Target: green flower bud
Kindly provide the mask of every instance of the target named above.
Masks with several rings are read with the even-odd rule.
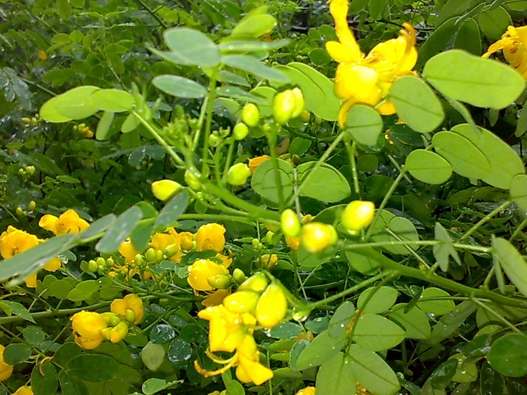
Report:
[[[300,119],[304,122],[306,123],[310,121],[311,113],[309,111],[305,110],[303,110],[300,114]]]
[[[197,191],[201,189],[201,183],[196,175],[189,170],[187,169],[184,174],[184,179],[187,184],[192,190]]]
[[[98,266],[102,266],[105,267],[106,265],[106,260],[104,258],[100,257],[99,256],[96,260],[96,262]]]
[[[304,225],[302,228],[300,236],[300,241],[302,245],[308,252],[317,253],[336,243],[338,239],[338,236],[333,226],[318,222],[311,222]]]
[[[156,250],[152,248],[150,248],[146,251],[145,256],[146,260],[150,262],[155,262],[156,260]]]
[[[156,198],[162,201],[166,201],[176,195],[182,190],[182,186],[178,183],[174,181],[165,179],[165,180],[156,181],[152,183],[151,188],[153,193]]]
[[[164,252],[160,250],[157,250],[156,252],[155,261],[159,261],[158,262],[163,260],[164,258]]]
[[[287,123],[291,119],[294,112],[297,106],[296,101],[296,96],[291,90],[287,90],[277,94],[274,98],[273,103],[273,116],[275,120],[278,124],[283,125]]]
[[[259,299],[261,294],[248,290],[244,291],[238,291],[224,298],[223,305],[230,311],[234,313],[254,313]]]
[[[144,258],[141,254],[137,254],[134,258],[134,263],[139,266],[143,265],[145,263],[145,259]]]
[[[103,312],[105,313],[101,313],[102,318],[105,320],[108,326],[112,326],[113,327],[119,324],[121,321],[118,315],[114,313],[110,312]]]
[[[245,139],[249,132],[249,129],[245,123],[241,122],[237,124],[236,124],[233,130],[233,136],[235,140],[241,140]]]
[[[258,293],[262,293],[266,289],[268,285],[268,280],[265,274],[261,272],[258,272],[253,275],[247,279],[239,286],[238,291],[250,290]]]
[[[228,184],[236,186],[240,186],[246,183],[248,178],[252,174],[250,169],[248,165],[244,163],[238,163],[230,167],[227,174],[226,180]]]
[[[136,318],[136,313],[131,309],[126,309],[125,315],[125,319],[128,323],[132,324],[135,322]]]
[[[176,244],[172,244],[168,246],[167,246],[165,250],[163,251],[164,257],[169,258],[173,256],[179,252],[180,250],[180,246]]]
[[[231,276],[229,275],[219,274],[217,275],[211,276],[207,278],[207,281],[210,286],[216,289],[226,289],[230,287],[231,283]]]
[[[98,270],[98,266],[95,260],[90,260],[88,263],[88,271],[92,272],[96,272]]]
[[[300,221],[296,213],[291,209],[285,209],[281,215],[281,226],[283,233],[287,236],[291,237],[295,237],[300,234],[301,226]]]
[[[291,113],[291,118],[295,118],[297,117],[303,112],[305,104],[304,98],[301,90],[297,87],[296,87],[291,90],[295,97],[295,107],[292,114]]]
[[[237,284],[240,284],[244,282],[247,278],[243,271],[241,269],[237,268],[235,269],[234,270],[232,276],[234,280]]]
[[[110,257],[106,259],[106,266],[108,267],[112,267],[115,263],[114,259]]]
[[[34,201],[30,201],[28,205],[28,210],[33,211],[36,207],[36,203]]]
[[[341,214],[341,224],[352,234],[356,234],[366,227],[370,225],[373,220],[375,213],[375,206],[373,202],[369,201],[360,201],[356,200],[349,203]]]
[[[260,120],[260,113],[258,108],[255,104],[251,103],[247,103],[242,110],[241,117],[242,121],[247,125],[251,127],[254,127],[258,125]]]

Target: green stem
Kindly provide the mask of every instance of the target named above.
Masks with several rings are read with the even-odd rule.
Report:
[[[493,217],[505,209],[510,205],[512,204],[512,201],[508,200],[502,204],[495,209],[484,217],[478,222],[462,236],[458,241],[462,241],[466,239],[475,232],[484,224],[488,221]]]
[[[521,233],[522,233],[523,228],[527,225],[527,219],[524,219],[518,226],[513,233],[509,240],[509,242],[510,242],[516,238]]]
[[[62,316],[70,315],[74,314],[83,310],[94,310],[108,306],[112,303],[108,301],[106,302],[102,302],[86,307],[87,306],[76,308],[65,309],[59,310],[54,310],[41,312],[31,313],[31,316],[35,319]],[[17,316],[10,316],[8,317],[0,317],[0,325],[4,325],[10,323],[20,321],[24,321],[24,318]]]
[[[357,167],[355,157],[357,145],[355,141],[350,145],[351,135],[347,132],[344,141],[347,151],[350,162],[351,169],[354,188],[355,193],[359,198],[360,192]]]
[[[480,301],[476,298],[470,298],[471,301],[490,313],[496,317],[500,321],[510,328],[514,332],[522,334],[522,332],[511,323],[503,316],[485,304]]]
[[[145,9],[165,30],[168,29],[168,25],[150,8],[149,8],[147,4],[146,4],[141,0],[135,0],[139,5]]]
[[[216,93],[216,85],[219,68],[215,68],[212,72],[209,83],[209,91],[207,97],[206,104],[204,103],[206,114],[205,122],[204,139],[203,147],[202,166],[202,175],[208,176],[209,173],[208,168],[208,163],[207,163],[209,152],[209,137],[210,139],[212,121],[214,100]],[[194,146],[196,145],[196,141],[194,141]],[[198,129],[201,130],[201,127]]]
[[[276,153],[275,148],[277,141],[277,135],[278,131],[271,128],[270,132],[266,133],[267,138],[269,147],[269,151],[273,168],[274,179],[276,186],[276,191],[278,196],[279,208],[280,213],[285,209],[284,202],[285,204],[284,198],[281,176],[278,160]]]

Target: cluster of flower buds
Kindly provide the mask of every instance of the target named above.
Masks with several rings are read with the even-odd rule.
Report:
[[[90,127],[86,126],[86,124],[82,123],[81,124],[73,126],[73,130],[76,132],[77,132],[86,138],[93,138],[94,134]]]
[[[26,125],[34,127],[38,125],[41,120],[39,114],[35,114],[35,116],[31,118],[25,117],[21,118],[22,123],[23,123]]]
[[[22,176],[29,177],[30,177],[35,173],[36,169],[33,165],[31,165],[24,168],[20,168],[18,171],[18,174]]]

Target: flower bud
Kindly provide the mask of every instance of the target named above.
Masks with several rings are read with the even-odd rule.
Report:
[[[243,163],[238,163],[230,167],[227,174],[226,180],[228,184],[236,186],[240,186],[246,183],[248,178],[252,174],[250,169],[248,165]]]
[[[370,225],[373,220],[375,213],[375,206],[373,202],[369,201],[360,201],[356,200],[348,204],[342,213],[341,220],[342,225],[352,234],[356,234],[366,227]]]
[[[287,236],[294,237],[298,236],[300,234],[301,226],[300,222],[296,213],[291,209],[285,209],[281,215],[281,225],[283,233]]]
[[[310,121],[311,113],[309,111],[305,110],[303,110],[300,114],[300,119],[305,123],[309,122]]]
[[[267,288],[268,284],[268,280],[265,274],[261,272],[258,272],[253,275],[247,279],[239,286],[238,291],[250,290],[258,293],[262,293]]]
[[[236,124],[233,130],[233,136],[235,140],[242,140],[248,135],[249,131],[249,130],[246,124],[242,122],[241,122],[237,124]]]
[[[230,287],[231,283],[231,277],[230,275],[220,274],[216,274],[218,275],[211,276],[207,278],[207,281],[209,285],[215,289],[226,289]]]
[[[115,263],[114,259],[110,257],[106,259],[106,266],[108,267],[112,267]]]
[[[94,272],[98,270],[98,266],[95,260],[90,260],[88,263],[88,271],[93,272]]]
[[[135,321],[137,317],[136,318],[136,314],[134,310],[128,308],[125,312],[125,320],[131,324],[133,324]]]
[[[150,248],[146,251],[145,256],[146,260],[150,262],[152,262],[156,261],[156,251],[154,248]]]
[[[129,330],[127,323],[124,321],[122,321],[110,330],[110,336],[109,340],[113,343],[117,343],[124,339],[128,333],[128,328]]]
[[[144,258],[141,254],[137,254],[134,258],[134,263],[139,266],[143,265],[145,263],[145,259]]]
[[[172,180],[164,179],[165,180],[156,181],[151,184],[151,188],[153,193],[156,198],[162,201],[165,201],[176,195],[181,191],[182,187],[180,184]]]
[[[255,311],[260,295],[254,291],[246,290],[244,291],[238,291],[232,294],[225,297],[223,301],[223,305],[230,311],[234,313],[251,313],[251,314]]]
[[[338,236],[333,226],[318,222],[310,222],[302,227],[300,238],[300,243],[308,252],[317,253],[336,243],[338,239]]]
[[[286,243],[292,251],[297,251],[300,245],[300,241],[299,237],[297,237],[285,236]]]
[[[101,315],[106,322],[108,326],[114,327],[114,326],[118,325],[121,321],[118,315],[114,313],[110,312],[104,312],[106,313],[101,313]]]
[[[275,254],[265,254],[260,257],[260,267],[267,270],[270,269],[275,266],[278,261],[278,256]]]
[[[291,116],[291,118],[295,118],[299,116],[303,111],[304,109],[305,103],[302,91],[297,87],[296,87],[291,90],[295,97],[295,107]]]
[[[25,173],[30,176],[34,174],[36,169],[34,169],[36,168],[32,165],[25,167]]]
[[[247,125],[251,127],[254,127],[258,125],[260,120],[260,113],[258,108],[255,104],[251,103],[247,103],[242,110],[241,117],[242,121]]]
[[[34,201],[30,201],[28,205],[28,209],[29,211],[33,211],[36,207],[36,203]]]
[[[105,267],[106,265],[106,260],[104,258],[100,257],[99,256],[96,260],[96,262],[98,266],[102,266]]]
[[[24,124],[29,125],[31,124],[31,119],[27,118],[28,117],[24,117],[22,118],[21,119],[21,120]]]
[[[270,329],[279,324],[285,316],[287,309],[287,300],[283,289],[277,284],[273,282],[266,289],[260,297],[257,304],[255,315],[259,324],[268,329]]]
[[[274,97],[273,104],[273,116],[275,120],[278,124],[283,125],[287,123],[292,117],[297,105],[296,102],[296,95],[290,90],[286,90],[279,93]]]
[[[186,183],[192,190],[197,191],[201,189],[201,183],[196,175],[189,170],[187,169],[184,174],[184,179]]]
[[[26,214],[26,213],[21,207],[17,207],[15,211],[16,215],[20,217],[25,216]]]
[[[155,257],[155,261],[161,262],[164,258],[164,252],[160,250],[157,250],[156,253]]]
[[[242,284],[245,280],[246,282],[247,278],[242,270],[238,268],[237,268],[233,270],[232,277],[237,284]]]
[[[171,245],[167,246],[163,252],[164,253],[164,257],[169,258],[177,254],[180,250],[180,246],[176,244],[169,244]]]

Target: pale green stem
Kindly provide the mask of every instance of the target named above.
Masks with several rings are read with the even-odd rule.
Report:
[[[466,239],[475,232],[484,224],[488,221],[493,217],[505,209],[510,205],[512,204],[512,201],[508,200],[499,206],[491,212],[484,217],[478,222],[462,236],[458,241],[462,241]]]
[[[500,321],[503,323],[513,331],[520,334],[524,334],[522,332],[511,323],[504,317],[493,309],[481,302],[476,298],[471,298],[470,300],[479,306],[493,315]]]
[[[346,133],[344,141],[347,151],[350,163],[355,194],[359,197],[360,195],[360,188],[359,184],[357,166],[355,157],[357,145],[355,141],[350,145],[351,135],[348,133]]]

